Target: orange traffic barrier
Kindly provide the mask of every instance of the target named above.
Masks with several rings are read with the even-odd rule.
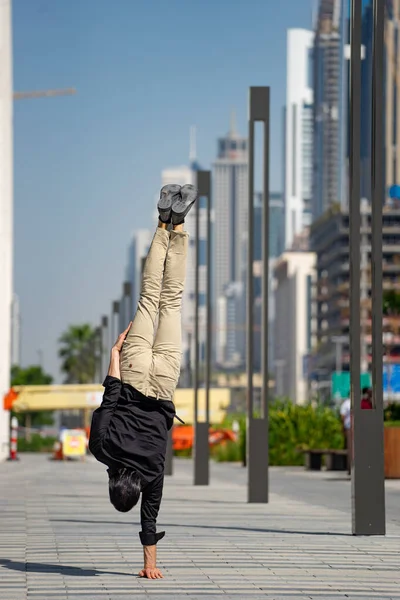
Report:
[[[173,450],[187,450],[193,448],[194,434],[193,426],[185,425],[176,425],[172,431]],[[221,443],[229,441],[236,441],[237,437],[233,431],[226,429],[220,429],[210,428],[209,433],[209,445],[214,446]]]
[[[13,404],[18,397],[18,393],[12,388],[11,388],[8,393],[4,395],[3,404],[4,410],[11,410]]]

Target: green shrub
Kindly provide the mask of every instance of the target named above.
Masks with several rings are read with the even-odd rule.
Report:
[[[228,441],[220,444],[211,449],[211,456],[218,462],[237,462],[242,461],[242,456],[240,444],[236,442]]]
[[[275,400],[269,406],[269,459],[271,465],[304,465],[304,459],[300,450],[324,448],[342,449],[344,445],[344,440],[341,420],[338,415],[337,411],[322,406],[314,407],[310,405],[302,406],[294,404],[288,400]],[[231,428],[234,420],[238,421],[240,427],[238,443],[230,443],[236,446],[237,451],[220,449],[216,455],[216,460],[229,460],[228,456],[239,456],[245,465],[246,445],[246,416],[242,415],[228,415],[222,426]]]
[[[54,444],[58,439],[55,437],[41,437],[39,433],[35,433],[31,435],[31,440],[29,441],[22,437],[19,437],[17,447],[18,452],[52,452]]]
[[[385,421],[384,423],[385,427],[400,427],[400,420],[398,421]]]
[[[384,412],[384,420],[387,421],[400,421],[400,403],[392,402],[385,407]]]
[[[304,461],[303,457],[299,450],[326,448],[341,449],[344,444],[342,425],[336,411],[326,407],[320,406],[314,407],[310,405],[300,406],[287,401],[278,400],[272,405],[270,411],[269,442],[271,465],[301,465]]]
[[[192,448],[187,448],[189,449],[175,450],[174,449],[173,455],[177,457],[184,458],[191,458],[192,456]]]

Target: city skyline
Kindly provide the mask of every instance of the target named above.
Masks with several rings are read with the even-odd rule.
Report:
[[[285,38],[288,27],[308,27],[311,22],[311,2],[307,0],[287,0],[285,8],[256,1],[236,6],[233,12],[230,4],[210,22],[208,16],[212,2],[190,3],[175,0],[167,6],[157,0],[157,9],[143,4],[137,10],[129,2],[122,2],[119,10],[112,9],[106,0],[94,2],[46,4],[33,0],[29,3],[15,1],[13,14],[14,90],[25,90],[75,86],[78,92],[74,97],[22,101],[14,106],[15,172],[15,291],[20,297],[22,321],[22,365],[37,363],[37,349],[42,348],[44,366],[59,382],[57,339],[70,323],[97,322],[120,289],[126,264],[126,250],[134,227],[148,228],[153,226],[153,214],[161,169],[187,163],[187,138],[190,125],[197,124],[198,153],[203,168],[209,168],[214,158],[216,138],[224,132],[232,108],[236,107],[238,129],[246,135],[248,87],[252,85],[271,85],[271,143],[275,150],[271,155],[271,189],[281,188],[281,112],[285,97]],[[193,19],[199,29],[207,30],[207,44],[196,44],[193,38]],[[163,40],[169,24],[181,32],[166,44]],[[240,36],[231,36],[232,29],[240,32]],[[222,86],[219,72],[225,72]]]

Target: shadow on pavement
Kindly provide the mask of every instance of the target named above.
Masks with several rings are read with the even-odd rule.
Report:
[[[352,537],[352,533],[319,531],[303,531],[279,529],[273,529],[269,528],[265,529],[246,527],[235,526],[211,525],[183,524],[184,523],[174,524],[163,523],[163,527],[181,527],[207,529],[213,529],[235,531],[245,531],[259,533],[272,533],[311,536],[327,536]],[[101,525],[119,525],[126,526],[126,522],[120,521],[101,521],[91,520],[69,519],[52,519],[51,522],[70,523],[83,523]],[[133,525],[138,525],[138,523],[130,523]]]
[[[127,573],[104,571],[95,569],[81,568],[81,567],[56,564],[37,563],[28,561],[26,562],[22,562],[6,559],[0,559],[0,565],[10,570],[25,572],[26,571],[38,573],[58,573],[62,575],[66,575],[84,577],[89,577],[106,574],[109,575],[127,575],[131,577],[136,575]]]

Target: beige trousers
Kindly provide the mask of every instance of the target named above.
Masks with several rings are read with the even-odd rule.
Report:
[[[182,351],[181,308],[186,272],[188,241],[188,232],[168,231],[157,227],[144,267],[141,293],[136,314],[121,352],[121,377],[123,382],[131,385],[146,396],[162,400],[172,400],[179,379]],[[154,338],[154,333],[157,316],[158,316],[158,328]]]

